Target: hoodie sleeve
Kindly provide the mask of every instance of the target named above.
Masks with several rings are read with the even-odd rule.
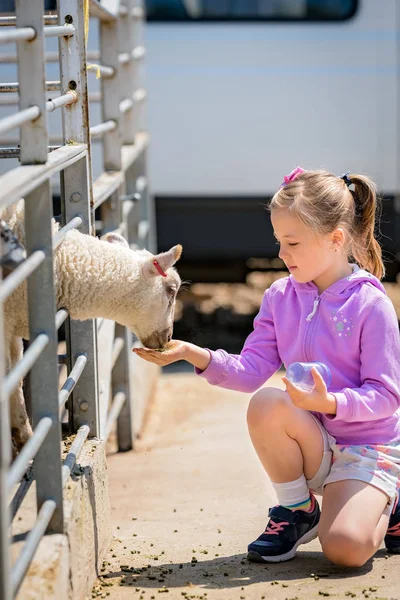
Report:
[[[339,392],[333,392],[337,402],[337,413],[330,419],[351,422],[371,421],[385,418],[394,414],[400,406],[399,371],[400,344],[398,320],[392,303],[388,297],[381,297],[372,307],[363,326],[360,342],[361,360],[361,387],[352,389],[346,388]]]
[[[274,326],[270,302],[270,288],[264,294],[260,310],[254,321],[254,330],[247,338],[240,355],[229,354],[222,349],[214,351],[209,350],[211,356],[211,360],[207,368],[203,371],[195,368],[195,372],[206,379],[210,384],[229,389],[246,392],[252,392],[256,390],[271,376],[278,370],[282,362],[278,353]]]

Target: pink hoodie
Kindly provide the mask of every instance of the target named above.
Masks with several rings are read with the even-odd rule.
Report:
[[[314,413],[338,443],[360,445],[400,441],[400,341],[398,321],[394,308],[381,283],[376,277],[354,265],[352,274],[336,282],[320,294],[314,283],[299,283],[291,276],[278,280],[265,292],[260,310],[254,322],[254,330],[247,338],[240,355],[231,355],[223,350],[210,351],[211,362],[203,372],[195,369],[196,373],[213,385],[245,392],[253,392],[259,388],[281,367],[297,361],[305,362],[318,361],[328,364],[332,373],[332,382],[329,389],[337,399],[337,415]]]

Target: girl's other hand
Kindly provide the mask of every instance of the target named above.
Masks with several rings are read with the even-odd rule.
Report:
[[[149,362],[157,364],[161,366],[165,366],[177,361],[186,359],[186,342],[178,340],[171,340],[164,348],[159,350],[139,347],[141,348],[136,347],[132,348],[133,352],[140,357]]]
[[[314,382],[314,388],[309,392],[302,389],[291,382],[284,376],[282,379],[286,386],[286,390],[295,406],[306,410],[330,414],[336,414],[336,399],[334,395],[328,392],[325,382],[318,370],[314,367],[311,371]]]

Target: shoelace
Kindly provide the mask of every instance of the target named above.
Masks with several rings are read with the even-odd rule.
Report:
[[[265,530],[264,534],[278,535],[281,531],[283,531],[284,526],[289,525],[289,522],[280,522],[276,523],[271,520]]]
[[[387,534],[396,536],[400,536],[400,523],[398,523],[387,529]]]

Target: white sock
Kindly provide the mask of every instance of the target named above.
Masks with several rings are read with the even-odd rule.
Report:
[[[308,508],[310,504],[310,492],[304,474],[302,474],[301,477],[294,481],[282,483],[271,482],[275,490],[278,500],[279,505],[294,509],[303,509],[303,507]]]

